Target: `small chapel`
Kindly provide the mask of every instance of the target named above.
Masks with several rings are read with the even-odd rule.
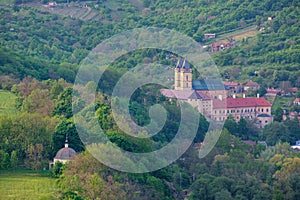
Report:
[[[65,142],[65,146],[62,148],[57,152],[55,157],[54,158],[53,162],[50,162],[49,164],[49,168],[51,171],[53,164],[54,166],[56,162],[60,162],[64,164],[69,161],[72,160],[73,156],[76,155],[76,151],[72,148],[69,147],[68,143],[68,139],[66,138]]]

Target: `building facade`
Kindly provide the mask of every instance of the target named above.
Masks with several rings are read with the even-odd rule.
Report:
[[[192,80],[192,70],[186,59],[179,59],[175,68],[174,90],[166,89],[162,89],[161,93],[165,96],[171,99],[176,99],[184,101],[197,108],[199,112],[203,114],[208,120],[221,121],[225,121],[231,114],[237,122],[242,118],[256,119],[258,127],[262,128],[273,121],[273,117],[271,115],[271,105],[265,98],[257,96],[258,97],[249,97],[237,98],[233,94],[233,97],[229,97],[231,93],[232,88],[228,88],[224,83],[217,79]]]

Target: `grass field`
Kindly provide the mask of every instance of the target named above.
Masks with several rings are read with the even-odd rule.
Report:
[[[15,107],[15,100],[17,97],[13,93],[6,91],[0,90],[0,116],[13,115],[18,113],[18,111]]]
[[[216,39],[217,42],[227,42],[227,38],[233,37],[232,38],[236,41],[242,40],[242,39],[256,36],[260,32],[256,30],[256,26],[251,26],[243,29],[239,29],[231,32],[229,32],[225,34],[218,35],[218,37]]]
[[[296,98],[292,97],[285,97],[277,96],[272,106],[272,111],[274,111],[278,108],[287,109],[291,106],[293,101]]]
[[[54,199],[54,195],[56,188],[55,183],[55,179],[53,179],[31,171],[15,171],[17,172],[9,171],[0,171],[0,199],[6,199],[10,200],[14,199],[18,200],[45,199]]]

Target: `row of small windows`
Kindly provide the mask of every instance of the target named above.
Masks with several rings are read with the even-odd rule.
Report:
[[[254,112],[257,110],[255,109],[244,109],[246,110],[240,109],[242,110],[228,110],[226,111],[228,114],[231,113],[245,113]],[[226,110],[219,110],[219,114],[223,114],[221,113],[225,114],[225,111]],[[260,112],[264,112],[264,108],[260,109],[259,107],[257,111]],[[269,110],[267,107],[266,112],[269,112]],[[217,114],[217,111],[215,111],[215,114]]]

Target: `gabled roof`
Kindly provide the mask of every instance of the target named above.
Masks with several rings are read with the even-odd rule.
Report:
[[[191,90],[178,90],[164,89],[159,90],[161,91],[162,95],[163,95],[169,98],[174,98],[184,100],[190,99],[189,98],[193,93],[195,91]]]
[[[294,101],[294,103],[300,103],[300,98],[296,98]]]
[[[178,60],[175,68],[179,68],[190,69],[190,65],[186,58],[184,60],[181,58],[178,59]]]
[[[193,80],[192,83],[192,88],[195,90],[225,90],[225,88],[223,82],[218,79],[207,79],[205,80]]]
[[[224,82],[224,85],[227,87],[235,87],[241,85],[239,83],[235,82]]]
[[[218,99],[213,99],[213,109],[226,109],[227,108],[227,104],[226,106],[227,101],[225,100],[222,101]]]
[[[279,90],[277,89],[272,88],[268,88],[266,89],[267,93],[272,94],[278,94],[279,92]]]
[[[254,82],[251,80],[246,84],[245,85],[245,86],[252,87],[257,87],[260,85],[258,83]]]
[[[294,88],[289,88],[289,91],[292,92],[297,92],[298,90],[298,88],[296,87],[292,87]]]
[[[161,91],[162,95],[163,95],[169,98],[180,99],[182,100],[195,99],[210,100],[210,98],[206,95],[198,91],[190,90],[178,90],[164,89],[159,90]]]

